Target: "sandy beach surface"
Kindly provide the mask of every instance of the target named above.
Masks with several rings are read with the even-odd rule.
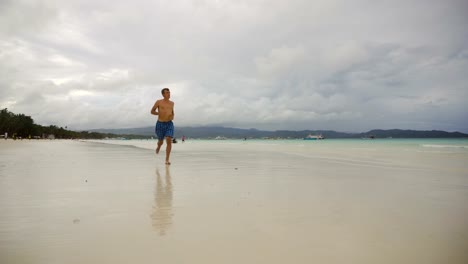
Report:
[[[287,141],[190,141],[173,145],[172,165],[164,166],[165,145],[157,157],[154,152],[155,141],[73,141],[69,140],[33,141],[0,140],[0,263],[274,263],[412,263],[439,263],[468,264],[468,143],[460,141],[454,144],[437,141],[365,141],[327,140],[319,142]]]

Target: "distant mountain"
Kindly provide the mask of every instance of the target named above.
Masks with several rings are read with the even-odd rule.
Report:
[[[457,132],[450,132],[434,130],[429,131],[407,130],[393,129],[389,130],[385,130],[375,129],[377,130],[372,130],[366,133],[360,133],[364,136],[368,136],[372,135],[378,138],[386,138],[390,137],[397,138],[464,138],[468,138],[468,134]]]
[[[175,133],[175,137],[179,139],[183,135],[189,138],[214,138],[218,136],[229,138],[302,138],[310,134],[320,134],[327,138],[365,138],[369,137],[382,138],[462,138],[468,138],[468,134],[457,132],[450,132],[434,130],[429,131],[407,130],[396,129],[386,130],[377,129],[361,133],[354,133],[338,132],[330,130],[311,130],[291,131],[287,130],[265,131],[254,129],[245,129],[214,126],[207,127],[176,127]],[[154,136],[154,127],[144,127],[140,128],[106,129],[100,129],[90,130],[91,132],[108,133],[123,135],[133,135]]]

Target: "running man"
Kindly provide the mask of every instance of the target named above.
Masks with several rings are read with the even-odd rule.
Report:
[[[158,115],[158,120],[155,127],[155,131],[158,141],[156,150],[156,154],[158,154],[165,138],[166,141],[166,160],[165,164],[170,166],[170,159],[169,161],[172,145],[172,139],[174,136],[174,126],[172,121],[174,118],[174,102],[169,100],[170,96],[170,90],[167,88],[163,88],[161,92],[164,99],[157,100],[151,110],[151,114]]]

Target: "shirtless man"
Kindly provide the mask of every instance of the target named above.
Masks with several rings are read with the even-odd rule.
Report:
[[[170,96],[170,92],[168,88],[164,88],[161,92],[164,99],[157,100],[151,110],[151,114],[158,115],[158,120],[155,127],[155,132],[158,138],[158,141],[156,150],[156,154],[158,154],[163,143],[163,140],[166,139],[166,160],[165,165],[170,165],[171,164],[169,160],[172,144],[172,139],[174,136],[174,126],[172,121],[174,118],[174,102],[169,100]]]

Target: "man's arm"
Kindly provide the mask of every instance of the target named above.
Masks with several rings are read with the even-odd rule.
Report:
[[[151,114],[156,115],[160,114],[156,111],[158,109],[159,105],[159,100],[157,100],[151,110]]]
[[[171,105],[173,106],[172,109],[172,116],[171,120],[174,120],[175,115],[174,112],[174,103]]]

